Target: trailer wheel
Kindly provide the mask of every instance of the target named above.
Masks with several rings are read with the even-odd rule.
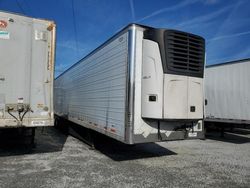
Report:
[[[36,147],[35,140],[35,127],[33,127],[31,131],[32,131],[31,136],[31,144],[32,148],[35,148]]]
[[[23,144],[27,147],[31,149],[36,147],[35,140],[35,129],[37,128],[33,127],[31,128],[23,128],[20,130],[21,134],[20,135],[23,141]]]

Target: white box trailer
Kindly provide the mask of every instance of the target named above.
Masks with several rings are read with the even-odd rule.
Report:
[[[190,138],[204,138],[202,119],[203,121],[203,83],[204,61],[204,39],[198,36],[192,34],[174,30],[160,29],[134,24],[130,24],[84,58],[60,75],[55,81],[55,113],[58,117],[66,119],[85,127],[99,132],[125,143],[130,144],[168,140],[174,140]]]
[[[45,126],[51,126],[54,124],[53,95],[54,69],[55,34],[55,25],[53,21],[32,18],[16,14],[1,11],[0,14],[0,128],[25,128]]]
[[[250,58],[241,60],[206,66],[205,73],[205,122],[240,124],[250,124],[250,62]]]

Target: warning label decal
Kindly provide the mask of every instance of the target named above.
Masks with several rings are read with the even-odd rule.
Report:
[[[10,35],[8,31],[0,31],[0,39],[9,39],[10,37]]]

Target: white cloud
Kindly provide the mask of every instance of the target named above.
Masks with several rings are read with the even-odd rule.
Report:
[[[211,5],[217,4],[219,1],[220,0],[203,0],[204,2],[204,4]]]
[[[172,11],[176,11],[181,8],[191,5],[201,0],[185,0],[183,1],[182,1],[179,3],[173,6],[168,7],[160,9],[142,18],[136,21],[139,22],[140,22],[155,16],[161,14],[165,12]]]
[[[210,41],[214,41],[228,38],[232,38],[241,36],[250,34],[250,31],[246,31],[246,32],[235,33],[230,35],[224,35],[216,37],[213,38],[208,40],[210,43]]]
[[[238,11],[240,7],[243,3],[240,1],[236,1],[236,2],[233,7],[231,11],[228,15],[227,17],[221,25],[220,25],[218,30],[214,37],[216,37],[223,33],[228,29],[226,28],[231,28],[231,20],[233,20],[236,16],[237,18]]]
[[[77,50],[75,43],[75,41],[71,41],[67,40],[69,41],[65,41],[59,42],[58,41],[57,46],[69,49],[73,50]]]
[[[230,44],[226,43],[223,45],[225,43],[218,43],[222,45],[212,45],[212,47],[210,47],[210,52],[208,52],[209,55],[208,64],[213,64],[230,61],[248,58],[250,57],[250,47],[248,46],[241,46],[241,41],[237,40],[236,39],[234,43],[232,46],[232,41]],[[234,47],[237,46],[236,48]]]
[[[201,23],[205,23],[211,20],[214,20],[215,19],[222,14],[232,9],[233,5],[228,5],[223,8],[209,14],[201,15],[203,16],[198,16],[192,19],[187,20],[189,21],[185,21],[183,22],[178,24],[177,26],[182,27],[192,25],[190,26]]]
[[[236,59],[249,58],[250,56],[250,47],[246,48],[245,50],[241,51],[233,57]]]
[[[134,23],[135,19],[135,15],[134,2],[133,0],[129,0],[131,12],[132,20]]]

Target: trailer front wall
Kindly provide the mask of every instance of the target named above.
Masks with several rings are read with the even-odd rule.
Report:
[[[205,70],[205,97],[207,101],[207,105],[205,106],[205,110],[206,120],[230,120],[229,122],[245,120],[250,122],[250,82],[250,73],[249,75],[250,67],[250,60],[243,62],[220,65],[208,67]]]
[[[84,126],[109,135],[114,138],[124,141],[126,113],[127,88],[128,48],[128,31],[95,51],[79,62],[74,66],[57,78],[55,82],[55,110],[57,115],[62,116],[74,122]]]
[[[187,132],[187,135],[182,131],[175,130],[176,128],[181,126],[186,123],[185,120],[181,120],[177,119],[168,121],[163,119],[161,117],[153,119],[146,118],[142,118],[142,111],[143,109],[141,97],[142,97],[142,80],[143,60],[143,56],[147,56],[151,54],[146,54],[143,47],[143,43],[145,43],[144,34],[144,28],[137,27],[134,31],[134,40],[132,36],[132,41],[134,44],[134,53],[132,54],[134,62],[134,81],[132,82],[134,85],[134,98],[130,99],[133,101],[133,112],[132,110],[133,117],[131,134],[127,134],[129,144],[161,141],[166,140],[180,140],[190,138],[204,138],[203,123],[202,119],[203,115],[203,110],[198,108],[198,115],[201,117],[197,119],[194,122],[193,128],[191,132]],[[190,92],[194,90],[185,90],[188,91],[197,98],[197,101],[202,103],[202,97],[203,90],[195,93],[195,95]],[[191,81],[196,80],[200,83],[203,83],[201,78],[195,78],[183,76],[178,76],[178,78],[183,77],[190,80],[190,85],[192,84]],[[162,74],[162,80],[163,78],[163,72],[159,71],[159,72],[156,71],[156,75],[159,76]],[[154,112],[155,108],[151,108],[148,110]],[[177,94],[174,99],[180,100]],[[176,76],[169,74],[165,74],[165,76],[172,76]],[[192,136],[192,131],[195,131],[195,136]],[[158,85],[160,81],[159,80],[154,85]],[[163,93],[166,97],[169,95]],[[133,135],[130,138],[129,135]],[[155,70],[153,67],[152,70]],[[154,56],[155,59],[155,53]]]

